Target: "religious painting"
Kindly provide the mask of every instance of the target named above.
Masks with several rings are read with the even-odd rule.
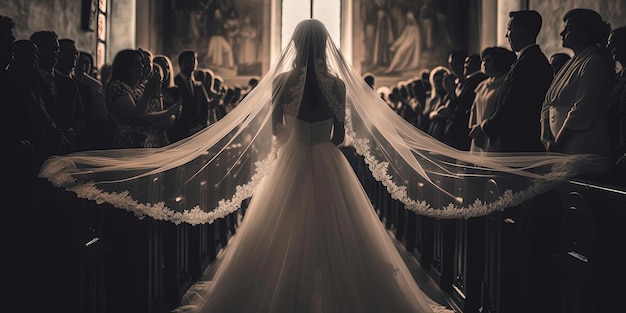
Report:
[[[469,2],[462,0],[355,0],[353,6],[354,10],[353,63],[363,72],[369,72],[374,74],[378,77],[384,76],[395,77],[396,80],[416,76],[422,69],[430,69],[439,65],[447,65],[447,57],[449,53],[457,49],[466,49],[468,34],[468,12]]]
[[[222,77],[255,76],[261,76],[264,62],[269,62],[269,0],[203,0],[199,1],[183,0],[165,0],[164,31],[166,35],[164,39],[164,50],[172,59],[175,64],[178,53],[187,50],[197,51],[199,68],[208,68]]]

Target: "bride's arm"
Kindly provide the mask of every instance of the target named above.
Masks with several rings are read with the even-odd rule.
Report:
[[[283,126],[284,122],[283,117],[283,107],[281,99],[281,93],[283,88],[284,82],[283,75],[279,75],[274,81],[272,85],[272,99],[271,99],[273,107],[272,116],[272,130],[274,136],[279,136],[280,131]]]
[[[333,132],[331,140],[336,146],[342,144],[345,138],[345,114],[340,114],[342,115],[338,117],[336,113],[333,123]],[[345,112],[346,90],[345,83],[339,79],[336,84],[337,88],[337,92],[338,98],[342,100],[341,105],[342,108]]]

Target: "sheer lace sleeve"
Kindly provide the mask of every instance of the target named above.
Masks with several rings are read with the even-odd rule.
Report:
[[[328,103],[328,105],[333,111],[338,121],[344,122],[346,117],[345,113],[346,105],[346,88],[344,82],[336,76],[328,73],[321,73],[323,66],[321,61],[318,61],[315,68],[321,91]]]

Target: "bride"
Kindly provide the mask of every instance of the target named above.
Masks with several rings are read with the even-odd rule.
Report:
[[[421,292],[376,214],[350,165],[336,146],[344,141],[345,101],[346,87],[343,81],[331,73],[326,63],[325,50],[327,31],[318,20],[308,20],[299,24],[292,37],[297,50],[294,69],[277,76],[273,83],[274,89],[297,91],[293,93],[274,92],[275,106],[272,117],[275,135],[280,138],[284,129],[291,128],[279,151],[275,167],[255,193],[245,217],[214,278],[207,286],[206,303],[188,306],[200,312],[431,312],[430,300]]]
[[[230,113],[218,122],[191,137],[162,148],[89,151],[48,159],[39,175],[83,198],[109,203],[138,216],[189,224],[211,223],[237,210],[244,200],[253,196],[244,219],[211,280],[193,287],[194,296],[177,311],[184,312],[430,312],[444,310],[420,290],[381,223],[350,165],[336,146],[346,139],[366,161],[374,177],[386,186],[392,196],[416,213],[439,218],[470,218],[520,203],[564,179],[580,173],[583,167],[601,163],[595,156],[550,154],[538,155],[471,154],[453,149],[414,128],[389,108],[344,59],[320,21],[304,20],[296,27],[290,44],[260,84]],[[495,176],[505,178],[510,189],[493,202],[457,194],[458,184],[488,179]],[[447,196],[449,204],[438,208],[420,194]]]

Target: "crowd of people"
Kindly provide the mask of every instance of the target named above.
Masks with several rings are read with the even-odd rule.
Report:
[[[622,65],[626,63],[626,27],[612,29],[596,11],[575,8],[564,15],[563,46],[574,54],[556,53],[547,58],[536,41],[543,25],[539,12],[527,10],[510,13],[506,34],[511,48],[487,47],[477,54],[460,50],[449,53],[448,64],[424,70],[417,77],[389,86],[376,87],[374,74],[364,74],[365,81],[399,114],[416,127],[455,148],[475,153],[494,152],[533,152],[592,153],[604,156],[610,161],[614,181],[624,183],[620,178],[626,170],[626,79]],[[112,62],[99,69],[94,67],[92,54],[78,49],[71,38],[59,38],[54,31],[36,31],[27,39],[16,40],[13,34],[14,22],[10,17],[0,16],[2,40],[0,84],[3,99],[8,99],[9,120],[3,124],[16,164],[24,164],[34,174],[48,156],[84,150],[119,148],[144,148],[161,147],[189,136],[219,120],[241,101],[259,80],[252,78],[248,86],[228,86],[221,77],[209,69],[198,68],[197,52],[191,50],[183,51],[177,57],[179,72],[175,73],[170,57],[140,48],[119,51]]]
[[[449,54],[448,65],[423,70],[417,77],[389,86],[375,86],[375,76],[369,72],[363,77],[391,108],[421,130],[453,147],[474,153],[497,152],[526,152],[530,153],[555,152],[570,154],[595,154],[603,156],[610,162],[606,173],[594,178],[607,179],[610,183],[625,184],[626,162],[626,77],[623,66],[626,62],[626,26],[613,29],[597,12],[587,9],[573,9],[563,16],[564,28],[561,34],[564,48],[568,48],[573,55],[559,52],[547,57],[536,42],[542,26],[542,17],[538,12],[530,10],[510,12],[506,35],[511,49],[497,46],[484,48],[479,54],[458,50]]]
[[[11,169],[18,171],[15,176],[23,174],[22,170],[28,168],[31,175],[35,175],[45,160],[52,155],[62,155],[77,151],[124,148],[148,148],[161,147],[190,136],[220,119],[236,106],[258,81],[258,77],[250,79],[248,86],[230,86],[224,83],[224,79],[209,69],[198,68],[197,52],[190,50],[181,52],[178,56],[179,73],[175,73],[170,56],[156,55],[144,48],[120,50],[112,62],[97,69],[94,65],[93,56],[88,52],[79,50],[72,38],[61,38],[52,30],[35,31],[28,39],[15,39],[13,31],[16,26],[14,20],[7,16],[0,16],[0,33],[2,37],[0,67],[0,94],[10,117],[3,125],[3,133],[12,152]]]

